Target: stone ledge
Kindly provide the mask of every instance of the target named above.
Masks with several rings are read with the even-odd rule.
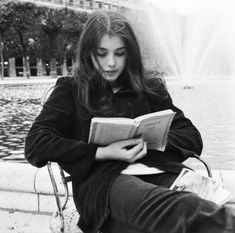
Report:
[[[53,78],[49,76],[45,76],[39,77],[33,76],[28,79],[24,77],[6,77],[2,80],[0,80],[0,85],[19,85],[30,84],[47,83],[52,83],[52,84],[56,82],[57,78]],[[60,77],[59,75],[58,78]]]
[[[51,213],[58,209],[57,208],[56,202],[50,178],[47,167],[37,168],[28,163],[20,163],[4,162],[0,162],[0,208],[10,209],[24,211],[46,212]],[[54,176],[58,186],[58,190],[60,195],[63,201],[64,187],[61,181],[59,170],[57,164],[52,164],[52,168]],[[70,195],[72,191],[71,183],[68,184]],[[69,204],[73,206],[72,197],[70,196],[69,200]]]
[[[0,190],[5,191],[11,191],[31,193],[35,193],[49,195],[53,195],[53,190],[48,171],[46,166],[38,169],[27,163],[0,162]],[[235,194],[235,183],[231,181],[235,176],[235,170],[229,170],[221,169],[213,170],[212,168],[212,174],[215,179],[222,181],[226,189]],[[61,195],[65,194],[64,193],[64,189],[63,185],[61,181],[59,170],[56,164],[52,163],[52,167],[55,179],[58,185],[58,190]],[[205,168],[201,166],[201,167],[193,168],[203,175],[207,175]],[[72,191],[71,183],[69,183],[69,192],[71,195]]]
[[[46,166],[42,168],[37,168],[27,163],[0,162],[0,191],[10,191],[31,193],[35,193],[49,195],[53,195],[53,190],[48,171]],[[60,174],[56,164],[52,164],[52,167],[55,179],[58,184],[58,190],[61,195],[65,194],[64,193],[64,188],[60,178]],[[72,190],[71,184],[69,184],[69,194]]]

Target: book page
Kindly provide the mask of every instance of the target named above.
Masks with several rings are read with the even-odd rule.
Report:
[[[231,196],[230,192],[224,189],[222,185],[215,180],[209,177],[203,176],[195,172],[185,168],[183,168],[180,174],[170,188],[171,190],[182,191],[187,191],[192,192],[197,194],[202,198],[212,201],[218,204],[223,204],[229,200]]]
[[[89,143],[94,143],[100,145],[107,145],[113,142],[133,137],[134,133],[136,129],[133,121],[132,124],[123,124],[103,122],[101,123],[93,122],[91,123],[90,134]]]
[[[92,117],[92,122],[95,123],[100,123],[107,124],[105,123],[111,124],[115,124],[128,125],[132,125],[134,124],[134,120],[130,118],[120,117],[94,117],[93,119]]]
[[[162,151],[164,151],[166,145],[167,137],[171,123],[175,114],[175,113],[171,111],[164,115],[160,114],[161,115],[151,115],[151,116],[147,118],[143,118],[140,123],[137,133],[138,134],[142,135],[144,140],[148,143],[147,144],[148,149],[154,149]]]
[[[145,114],[135,118],[136,121],[139,122],[144,121],[142,120],[153,118],[157,118],[161,116],[172,115],[170,114],[175,113],[170,109],[166,109],[168,110],[164,110],[151,113]]]

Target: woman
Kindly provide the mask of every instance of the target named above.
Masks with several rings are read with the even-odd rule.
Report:
[[[76,71],[74,77],[65,77],[58,79],[54,89],[39,115],[33,124],[26,138],[25,147],[25,155],[29,162],[38,167],[44,166],[48,161],[58,162],[72,177],[74,202],[81,216],[78,224],[84,232],[96,232],[101,229],[106,232],[175,232],[234,232],[235,226],[235,218],[229,208],[220,207],[211,202],[206,201],[191,193],[171,191],[168,189],[183,167],[182,162],[194,153],[200,154],[202,150],[202,142],[200,134],[190,120],[185,117],[182,111],[173,105],[172,100],[164,85],[156,79],[148,78],[142,64],[140,49],[135,35],[128,21],[121,15],[115,12],[107,11],[97,11],[92,14],[86,24],[80,39],[78,56],[79,66]],[[171,108],[176,114],[171,126],[165,151],[147,150],[145,141],[133,138],[112,143],[106,147],[87,143],[91,118],[95,116],[112,117],[117,116],[134,118],[147,113],[158,111]],[[150,166],[156,170],[153,175],[125,175],[125,171],[135,163],[143,164],[147,170]]]

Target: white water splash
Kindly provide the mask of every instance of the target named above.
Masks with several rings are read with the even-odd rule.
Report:
[[[138,15],[139,29],[143,33],[139,33],[143,38],[145,34],[148,34],[148,42],[151,48],[150,50],[153,55],[151,58],[153,65],[157,64],[166,68],[170,75],[177,77],[185,82],[189,82],[200,79],[220,78],[235,79],[235,23],[234,25],[235,17],[235,2],[227,0],[216,0],[212,2],[211,0],[191,0],[186,2],[182,0],[167,1],[157,0],[150,4],[141,7],[143,11],[142,15]]]

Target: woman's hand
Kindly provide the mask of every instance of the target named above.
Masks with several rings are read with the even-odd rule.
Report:
[[[147,143],[142,140],[144,139],[126,139],[128,140],[124,140],[112,143],[110,145],[103,147],[98,147],[96,154],[96,160],[120,160],[132,163],[137,160],[143,157],[147,154]]]

